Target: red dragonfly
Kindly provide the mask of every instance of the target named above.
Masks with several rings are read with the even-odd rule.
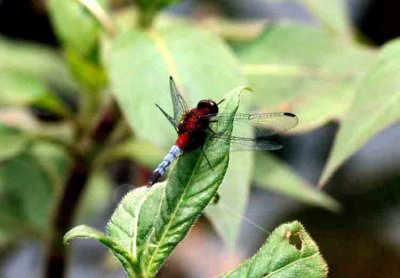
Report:
[[[177,140],[163,160],[151,174],[147,183],[149,187],[156,183],[164,174],[169,166],[182,152],[194,150],[200,148],[207,161],[211,167],[206,155],[203,150],[202,147],[208,137],[217,139],[230,141],[230,151],[257,150],[275,150],[283,147],[279,144],[268,140],[269,136],[282,133],[296,126],[298,122],[297,116],[291,113],[283,112],[251,114],[237,113],[233,116],[233,120],[235,135],[227,134],[223,131],[216,132],[212,128],[211,124],[217,124],[232,120],[232,115],[220,113],[218,106],[223,100],[218,103],[209,99],[202,100],[198,103],[196,108],[189,109],[187,103],[177,89],[176,85],[172,77],[170,77],[170,91],[173,104],[174,113],[173,117],[167,114],[160,106],[156,105],[176,130],[178,134]]]

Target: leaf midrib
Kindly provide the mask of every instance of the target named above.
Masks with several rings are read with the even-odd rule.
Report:
[[[278,269],[274,271],[269,273],[268,275],[264,276],[265,277],[271,277],[271,275],[278,273],[291,266],[292,265],[297,263],[303,260],[310,258],[314,256],[318,256],[319,254],[319,252],[315,252],[314,254],[304,257],[300,257],[300,259],[298,259],[290,263],[285,265],[285,266]]]
[[[178,210],[180,207],[187,193],[188,188],[189,188],[193,178],[195,176],[194,174],[199,166],[201,160],[200,156],[197,161],[195,166],[192,171],[183,193],[179,199],[179,200],[170,219],[171,219],[166,226],[157,245],[157,246],[153,252],[153,254],[150,259],[150,260],[146,269],[146,275],[149,271],[149,267],[150,268],[156,256],[160,246],[161,246],[173,221],[175,220]],[[168,187],[165,187],[165,192],[167,188]]]
[[[139,214],[144,203],[147,199],[151,193],[149,190],[148,194],[144,194],[146,195],[144,196],[139,204],[137,211],[134,212],[135,216],[135,220],[133,224],[133,234],[130,248],[131,253],[137,258],[136,248],[137,246],[137,234],[138,228]]]
[[[354,136],[348,140],[347,144],[348,146],[357,145],[361,142],[362,145],[367,141],[371,139],[371,136],[366,138],[365,135],[372,126],[374,126],[377,121],[379,121],[380,117],[396,103],[397,99],[400,99],[400,94],[396,94],[387,101],[387,105],[382,106],[375,114],[371,115],[371,120],[370,118],[369,124],[363,125],[358,133],[359,135],[363,133],[363,136]],[[328,160],[328,166],[322,175],[322,177],[319,183],[322,185],[330,178],[337,166],[341,164],[343,160],[347,159],[348,155],[341,155],[340,157],[331,163]],[[392,123],[394,121],[391,121],[382,126],[378,129],[378,131],[382,130]],[[363,138],[365,141],[363,144]],[[334,148],[332,154],[335,150]],[[349,150],[352,152],[354,151]]]

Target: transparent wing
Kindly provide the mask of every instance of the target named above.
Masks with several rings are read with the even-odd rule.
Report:
[[[289,113],[278,112],[276,113],[246,114],[241,113],[235,114],[232,120],[232,115],[226,114],[208,115],[206,116],[211,117],[212,123],[209,136],[215,140],[219,140],[230,141],[231,147],[231,151],[264,150],[274,150],[282,148],[280,144],[270,141],[268,137],[276,134],[280,134],[296,126],[298,122],[298,118],[293,114]],[[228,134],[220,128],[224,122],[233,120],[233,125],[234,127],[232,135]]]
[[[181,119],[182,115],[183,115],[190,111],[186,102],[181,95],[178,90],[173,78],[170,75],[170,92],[173,105],[174,114],[173,116],[176,123],[178,123]]]
[[[234,115],[233,119],[234,131],[234,135],[242,137],[248,137],[248,135],[252,135],[256,137],[264,137],[283,133],[295,127],[298,122],[298,117],[291,113],[281,112],[277,112],[275,113],[266,113],[252,114],[238,113]],[[219,125],[232,120],[232,116],[228,114],[218,114],[214,115],[205,115],[211,118],[211,121],[215,123],[214,127],[218,133],[223,132],[223,130],[219,130]]]
[[[282,148],[281,144],[268,140],[264,138],[247,138],[235,136],[231,136],[217,135],[209,134],[215,140],[222,140],[226,142],[230,142],[230,152],[241,151],[254,151],[273,150],[277,150]],[[212,147],[207,149],[218,153],[218,149]],[[217,147],[218,143],[212,145]]]
[[[159,109],[168,120],[177,132],[178,128],[178,124],[173,117],[172,117],[157,104],[155,104],[158,109],[159,107]]]

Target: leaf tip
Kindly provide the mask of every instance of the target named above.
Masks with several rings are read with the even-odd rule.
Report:
[[[73,239],[78,238],[91,238],[98,239],[104,237],[104,234],[97,230],[92,228],[85,225],[78,225],[70,230],[64,235],[63,240],[64,245],[68,245]]]
[[[242,91],[253,92],[255,91],[250,87],[248,86],[244,86],[243,88],[242,86]]]

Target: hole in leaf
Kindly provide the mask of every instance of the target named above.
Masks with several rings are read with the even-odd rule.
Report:
[[[289,241],[289,244],[293,245],[296,249],[301,250],[303,245],[303,242],[301,238],[299,233],[293,234],[289,231],[288,231],[286,235]]]

